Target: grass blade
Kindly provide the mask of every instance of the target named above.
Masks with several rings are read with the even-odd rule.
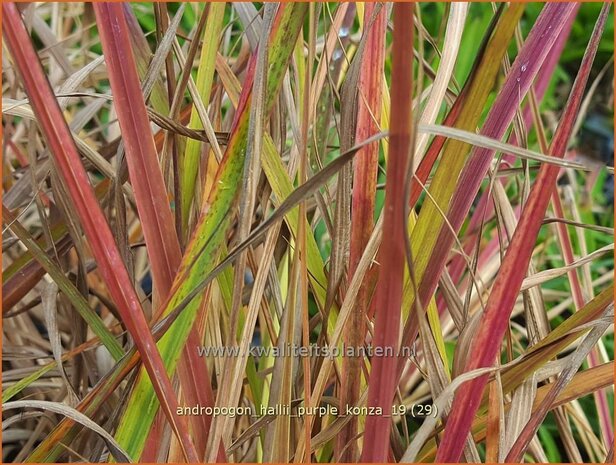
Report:
[[[219,43],[219,38],[222,29],[225,9],[225,2],[217,2],[210,5],[203,35],[203,42],[196,79],[196,86],[205,105],[209,102],[215,69],[215,61]],[[184,155],[181,159],[181,211],[183,226],[183,231],[187,229],[190,211],[193,200],[198,171],[201,147],[201,143],[190,138],[186,144]],[[190,117],[189,128],[197,130],[203,130],[203,124],[195,107],[193,106]]]
[[[355,139],[360,142],[378,132],[382,105],[382,80],[385,57],[386,9],[375,4],[366,4],[364,10],[364,18],[366,41],[361,64],[358,89],[358,109]],[[373,230],[379,155],[379,142],[374,142],[357,153],[354,163],[350,249],[348,271],[350,277],[354,274]],[[352,313],[345,334],[344,343],[345,347],[361,347],[364,343],[366,331],[366,316],[369,306],[371,291],[368,286],[362,286],[357,297],[356,307]],[[340,401],[342,406],[353,406],[357,404],[362,384],[362,375],[363,361],[361,357],[344,357],[342,363],[342,372]],[[338,459],[343,462],[357,461],[359,452],[355,444],[359,418],[354,415],[337,436]]]
[[[438,237],[438,230],[446,231],[448,240],[454,241],[455,237],[450,232],[450,223],[443,213],[446,209],[456,186],[450,180],[456,178],[463,169],[470,146],[457,140],[446,140],[440,163],[428,190],[427,202],[423,205],[411,235],[411,249],[414,262],[414,273],[419,296],[416,296],[411,281],[407,280],[405,284],[403,308],[414,308],[413,301],[417,298],[424,309],[433,296],[438,280],[428,274],[431,269],[440,265],[442,270],[450,249],[443,246],[442,239]],[[515,25],[524,11],[524,4],[510,4],[500,16],[468,86],[463,92],[464,100],[455,119],[455,128],[473,132],[479,122],[481,114],[480,108],[484,105],[495,82],[499,68],[499,63],[506,51],[515,30]],[[403,333],[403,345],[411,346],[418,334],[418,315],[411,311]],[[432,280],[428,281],[425,276],[431,276]]]
[[[166,190],[153,139],[150,135],[150,125],[131,49],[122,48],[128,39],[129,35],[121,4],[98,4],[93,7],[97,15],[99,30],[108,67],[110,81],[126,152],[126,158],[148,253],[150,260],[154,283],[154,304],[168,296],[181,260],[181,253]],[[182,385],[186,387],[208,383],[207,378],[200,377],[204,370],[190,370],[182,369],[180,378]],[[189,403],[200,404],[202,399],[190,396]],[[186,354],[181,363],[183,367],[187,364],[191,354]],[[195,343],[199,340],[196,334],[191,333]],[[186,393],[196,393],[193,389]],[[195,424],[195,430],[201,425]]]
[[[387,170],[387,181],[384,214],[383,235],[389,239],[381,248],[380,257],[381,269],[376,291],[376,299],[377,311],[375,319],[375,332],[373,345],[397,353],[399,335],[403,285],[403,276],[405,265],[404,213],[405,209],[404,190],[405,180],[413,136],[412,131],[413,56],[406,51],[406,44],[413,44],[413,18],[414,4],[396,3],[394,7],[394,30],[392,58],[392,78],[389,155]],[[398,357],[391,356],[373,357],[368,390],[368,407],[381,407],[383,412],[390,412],[397,379]],[[365,436],[371,439],[365,443],[361,458],[363,462],[388,462],[389,439],[391,420],[389,415],[367,416],[365,430]]]
[[[7,222],[9,229],[22,241],[29,251],[36,259],[44,271],[50,274],[62,292],[69,298],[71,302],[93,331],[101,340],[112,356],[117,361],[125,354],[120,345],[104,324],[100,317],[89,307],[88,303],[75,286],[64,274],[61,269],[52,262],[48,256],[32,238],[27,231],[8,209],[3,206],[3,220]]]
[[[202,276],[211,270],[218,256],[218,250],[230,222],[230,213],[240,184],[248,127],[249,91],[240,104],[225,155],[218,171],[214,188],[208,196],[194,234],[185,254],[170,297],[164,307],[163,315],[167,316],[191,292]],[[286,64],[300,28],[306,5],[281,5],[270,39],[270,59],[266,91],[265,108],[270,109],[286,68]],[[131,456],[141,456],[145,439],[158,405],[151,383],[145,374],[141,372],[129,399],[127,408],[141,412],[141,417],[124,416],[115,437]],[[167,370],[172,373],[175,369],[177,361],[196,316],[199,301],[193,299],[158,344]],[[219,432],[215,429],[208,442],[216,444],[210,451],[215,450],[213,461],[218,453]]]
[[[104,439],[115,458],[125,463],[132,463],[129,457],[116,442],[111,435],[89,418],[81,413],[65,405],[55,402],[31,400],[22,400],[4,403],[2,407],[3,411],[12,409],[23,408],[34,408],[51,411],[68,417],[80,423],[96,432]]]
[[[541,168],[508,249],[490,296],[479,328],[474,340],[466,371],[491,365],[498,351],[509,322],[509,316],[527,270],[538,233],[558,174],[558,168],[545,164]],[[466,383],[455,396],[443,439],[436,457],[436,461],[457,461],[462,451],[463,443],[462,438],[466,437],[487,380],[484,376]],[[549,151],[553,156],[562,157],[566,149],[594,57],[610,6],[603,8],[597,23],[564,112]]]
[[[190,440],[185,423],[176,417],[176,407],[177,401],[170,381],[164,372],[162,361],[155,345],[138,298],[116,245],[111,231],[97,201],[69,130],[41,66],[15,4],[5,2],[2,7],[5,20],[4,36],[23,79],[34,111],[41,125],[53,155],[58,172],[67,187],[104,280],[122,316],[124,322],[143,358],[144,363],[165,409],[169,419],[184,442],[190,444]],[[187,456],[192,455],[188,449]],[[192,460],[197,460],[195,454]]]
[[[609,327],[614,318],[613,303],[609,309],[605,311],[603,320],[594,328],[590,332],[571,356],[571,362],[562,372],[550,390],[535,409],[524,428],[517,437],[505,459],[506,463],[521,461],[523,455],[545,416],[554,403],[557,397],[571,381],[592,348]]]
[[[603,4],[591,3],[15,3],[18,20],[5,23],[3,68],[3,399],[7,402],[35,399],[68,405],[111,434],[124,455],[114,457],[104,439],[72,417],[25,407],[10,411],[3,424],[3,462],[104,461],[266,463],[275,462],[436,461],[445,435],[467,463],[522,460],[535,462],[600,462],[613,457],[612,387],[613,331],[598,332],[613,310],[613,9],[609,10],[583,99],[569,95]],[[51,89],[20,74],[32,75],[37,56]],[[71,190],[57,167],[57,154],[69,161],[64,169],[80,186]],[[22,20],[26,32],[13,48],[6,37]],[[93,196],[76,208],[72,196],[93,186]],[[469,363],[496,354],[484,367],[466,372]],[[554,144],[568,138],[565,156],[554,156]],[[533,188],[550,190],[546,211]],[[84,232],[84,211],[98,221]],[[527,227],[523,251],[515,227]],[[467,430],[455,417],[472,416]],[[46,133],[63,132],[51,145]],[[573,374],[585,353],[584,369]]]
[[[133,187],[139,215],[142,220],[143,232],[151,264],[155,290],[164,300],[171,287],[181,256],[180,248],[173,222],[173,215],[170,208],[167,193],[150,129],[150,125],[132,51],[123,45],[130,40],[122,5],[107,3],[94,4],[98,27],[108,69],[109,78],[124,144],[131,183]]]

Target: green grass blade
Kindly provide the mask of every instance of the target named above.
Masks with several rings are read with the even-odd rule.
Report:
[[[207,106],[210,98],[215,69],[216,56],[219,45],[219,39],[223,25],[225,2],[210,4],[203,36],[203,42],[195,84],[203,102]],[[181,195],[181,210],[183,226],[183,230],[187,229],[191,205],[192,205],[197,177],[202,143],[189,138],[186,143],[184,155],[181,159],[180,181]],[[196,107],[193,106],[190,117],[189,128],[196,130],[202,130],[203,126]]]
[[[200,278],[211,270],[218,256],[220,246],[231,221],[231,212],[240,182],[247,139],[249,109],[248,96],[244,96],[244,106],[240,105],[232,133],[212,191],[207,199],[205,214],[201,217],[183,259],[171,296],[165,307],[164,315],[170,313],[191,291]],[[141,371],[130,397],[124,414],[116,432],[116,439],[132,457],[140,457],[147,433],[158,407],[158,402],[146,373]],[[266,98],[266,108],[270,109],[287,67],[287,63],[302,25],[307,8],[305,4],[281,5],[270,40],[269,68]],[[158,343],[168,373],[173,373],[199,306],[196,298],[188,306]]]

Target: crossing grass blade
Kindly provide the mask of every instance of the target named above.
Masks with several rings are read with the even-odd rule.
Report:
[[[95,4],[94,8],[97,16],[97,22],[108,70],[112,93],[124,144],[131,183],[135,194],[135,198],[151,265],[155,291],[164,299],[169,291],[179,264],[181,255],[179,244],[173,224],[173,218],[154,143],[132,51],[122,46],[130,40],[122,5],[118,4]]]
[[[358,106],[357,125],[355,139],[360,141],[378,132],[382,105],[382,70],[385,59],[386,12],[382,7],[377,9],[374,4],[366,4],[364,12],[365,33],[367,36],[360,73],[358,91]],[[348,273],[352,276],[356,269],[373,229],[377,178],[378,174],[379,144],[374,142],[357,154],[354,164],[351,230]],[[357,405],[362,384],[362,370],[363,360],[359,357],[345,357],[342,362],[341,405]],[[360,347],[364,344],[366,314],[368,314],[370,289],[365,285],[360,291],[355,309],[348,324],[349,328],[345,335],[344,343],[346,347]],[[358,460],[358,448],[350,441],[356,441],[358,417],[353,417],[342,430],[337,440],[337,450],[342,462]]]
[[[3,218],[8,224],[9,229],[25,244],[28,250],[40,264],[43,270],[51,275],[60,289],[70,300],[79,313],[90,326],[95,334],[99,337],[114,359],[117,361],[123,356],[124,352],[122,348],[113,335],[104,324],[100,317],[90,308],[86,299],[82,296],[74,285],[64,274],[59,267],[50,260],[48,256],[32,238],[16,218],[3,205]]]
[[[170,296],[165,305],[164,316],[172,311],[193,288],[199,277],[211,270],[217,259],[220,246],[231,220],[231,212],[241,177],[248,127],[249,97],[244,97],[237,114],[226,151],[218,172],[214,186],[201,210],[203,212],[184,256]],[[115,436],[131,457],[139,457],[142,453],[145,439],[158,405],[152,386],[145,372],[141,371],[132,392]],[[287,4],[279,8],[270,38],[269,69],[266,90],[266,108],[270,109],[285,71],[289,56],[301,27],[306,8],[306,4]],[[167,371],[173,373],[199,306],[199,299],[194,299],[158,343]]]
[[[417,286],[420,295],[415,297],[409,282],[406,287],[403,305],[407,307],[412,306],[413,300],[418,297],[423,306],[430,300],[437,282],[431,281],[429,286],[423,282],[428,268],[436,266],[435,259],[441,254],[447,254],[446,249],[440,246],[437,232],[442,229],[451,237],[442,212],[446,210],[456,186],[450,180],[456,179],[464,167],[466,158],[471,148],[469,144],[449,139],[444,145],[441,160],[430,186],[428,200],[420,212],[411,240]],[[500,17],[493,33],[488,42],[486,50],[474,74],[462,107],[455,121],[455,127],[472,131],[477,126],[483,107],[496,80],[500,61],[504,55],[514,33],[515,27],[524,10],[524,4],[510,4]],[[411,312],[407,326],[405,344],[412,344],[418,331],[416,312]]]
[[[5,38],[27,89],[31,104],[47,140],[58,171],[68,190],[85,232],[103,278],[123,318],[125,324],[141,354],[148,373],[155,387],[156,393],[165,409],[167,415],[183,443],[187,444],[186,456],[196,461],[196,454],[190,452],[191,442],[184,421],[176,417],[176,408],[177,400],[170,381],[164,372],[162,362],[149,329],[137,295],[119,252],[108,224],[97,201],[66,123],[50,87],[15,4],[6,2],[3,6],[3,14],[6,21],[3,30]]]
[[[380,255],[381,269],[376,291],[376,306],[374,345],[378,347],[388,347],[396,354],[398,347],[403,286],[402,279],[405,267],[404,238],[404,178],[410,162],[409,155],[413,147],[412,95],[413,91],[413,58],[405,50],[405,44],[413,43],[413,4],[396,3],[394,7],[394,30],[392,58],[392,98],[390,122],[390,137],[384,217],[383,234],[389,239],[381,248]],[[391,408],[395,391],[398,357],[373,357],[368,392],[368,406],[382,408],[384,412]],[[388,458],[391,421],[389,416],[370,416],[366,419],[365,434],[371,440],[364,444],[361,460],[365,462],[387,462]]]
[[[161,462],[431,462],[462,458],[466,461],[599,462],[612,460],[613,331],[606,329],[613,307],[612,118],[613,11],[600,3],[222,3],[40,3],[3,5],[6,52],[2,62],[3,176],[3,401],[12,403],[3,418],[3,462],[38,463],[124,461]],[[597,51],[591,67],[588,27],[600,15],[606,33],[589,40]],[[30,399],[75,407],[41,414]],[[102,441],[98,425],[115,438]]]
[[[219,47],[219,40],[223,24],[225,8],[225,2],[210,4],[203,37],[203,44],[196,79],[196,87],[205,105],[209,102],[214,78],[216,54]],[[186,143],[184,155],[181,159],[181,210],[184,231],[187,228],[191,205],[192,205],[197,177],[202,144],[197,141],[190,139]],[[199,130],[203,129],[203,124],[195,107],[193,106],[190,117],[189,125],[191,129]]]
[[[524,277],[534,248],[534,240],[538,235],[541,224],[558,172],[556,167],[544,164],[540,170],[502,264],[489,298],[477,333],[473,342],[472,353],[466,366],[467,371],[491,365],[499,348],[508,325],[510,313]],[[463,385],[454,400],[441,445],[436,457],[436,461],[457,461],[462,451],[463,441],[469,429],[481,395],[487,381],[484,376]],[[563,157],[588,78],[610,6],[606,5],[601,11],[561,120],[550,147],[550,155],[557,157]]]
[[[181,261],[181,252],[167,193],[157,155],[153,138],[150,134],[150,125],[137,74],[137,69],[130,49],[124,49],[122,45],[128,40],[129,34],[121,4],[93,5],[97,14],[100,33],[123,138],[131,183],[133,187],[146,245],[151,264],[154,288],[154,305],[167,297]],[[189,387],[209,383],[207,377],[202,376],[203,370],[182,369],[180,379],[189,404],[201,404],[204,399],[199,394],[202,390],[190,390]],[[190,362],[192,353],[187,353],[180,365],[185,368]],[[191,332],[193,343],[197,343],[199,339],[195,332]],[[193,424],[193,429],[200,429],[200,423]]]

